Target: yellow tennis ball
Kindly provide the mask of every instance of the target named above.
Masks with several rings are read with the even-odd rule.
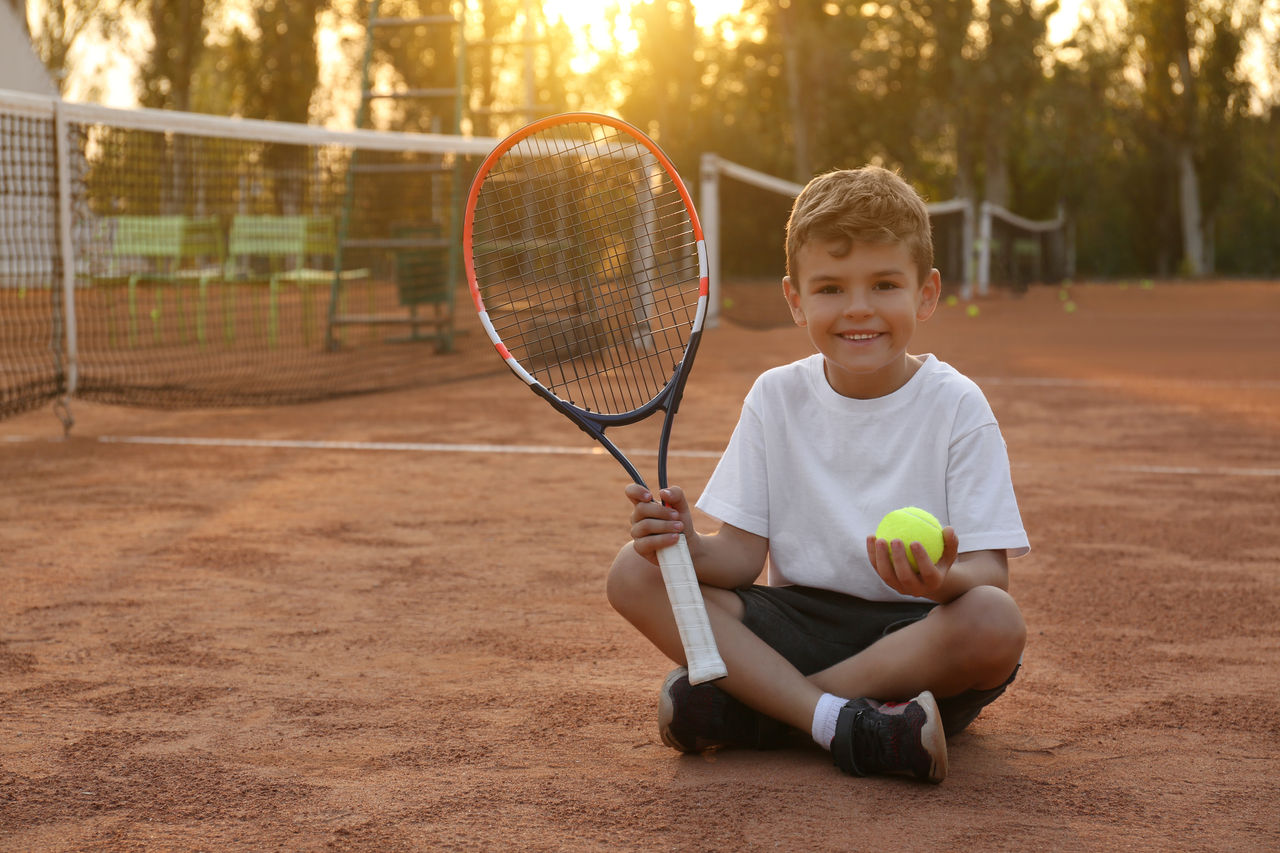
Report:
[[[907,548],[907,555],[913,570],[918,570],[917,562],[910,548],[911,543],[920,542],[924,547],[931,560],[935,562],[941,557],[944,548],[941,524],[937,518],[928,512],[918,507],[906,507],[889,512],[879,524],[875,533],[876,537],[891,542],[896,539],[901,540]]]
[[[971,304],[967,307],[966,312],[969,317],[977,317],[980,312],[979,306]]]

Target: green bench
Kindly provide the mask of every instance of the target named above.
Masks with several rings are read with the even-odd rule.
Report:
[[[334,282],[335,273],[332,267],[337,248],[336,229],[332,217],[303,215],[236,215],[232,221],[229,234],[225,275],[226,281],[267,283],[269,297],[268,341],[274,347],[279,335],[279,296],[282,286],[297,285],[301,296],[304,341],[311,343],[314,320],[312,288],[318,284],[327,287]],[[338,271],[339,279],[346,282],[370,277],[367,268]],[[306,266],[310,260],[321,262],[320,268]],[[266,269],[254,271],[255,260]]]
[[[108,267],[105,272],[94,276],[96,286],[124,282],[127,288],[128,334],[131,346],[138,343],[138,292],[141,282],[157,283],[151,315],[154,340],[159,343],[163,298],[161,286],[194,282],[199,290],[196,314],[196,337],[202,344],[205,339],[205,310],[208,284],[221,276],[223,268],[224,242],[220,224],[216,216],[152,215],[121,215],[104,218],[99,225],[99,239],[110,246]],[[184,339],[186,335],[186,315],[179,290],[179,319]]]

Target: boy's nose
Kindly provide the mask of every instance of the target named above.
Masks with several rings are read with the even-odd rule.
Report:
[[[870,303],[865,293],[859,292],[856,288],[849,291],[844,311],[844,315],[851,317],[860,316],[867,316],[870,312]]]

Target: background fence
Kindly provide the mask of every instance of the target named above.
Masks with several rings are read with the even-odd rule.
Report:
[[[414,134],[328,131],[320,128],[149,110],[116,110],[0,91],[0,418],[64,397],[150,406],[223,405],[297,401],[406,386],[422,379],[427,355],[452,348],[460,261],[454,237],[460,193],[493,140]]]

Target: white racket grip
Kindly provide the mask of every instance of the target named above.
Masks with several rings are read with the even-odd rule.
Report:
[[[728,672],[718,651],[685,537],[681,534],[676,544],[658,551],[657,555],[669,599],[686,656],[689,682],[696,684],[724,677]]]

